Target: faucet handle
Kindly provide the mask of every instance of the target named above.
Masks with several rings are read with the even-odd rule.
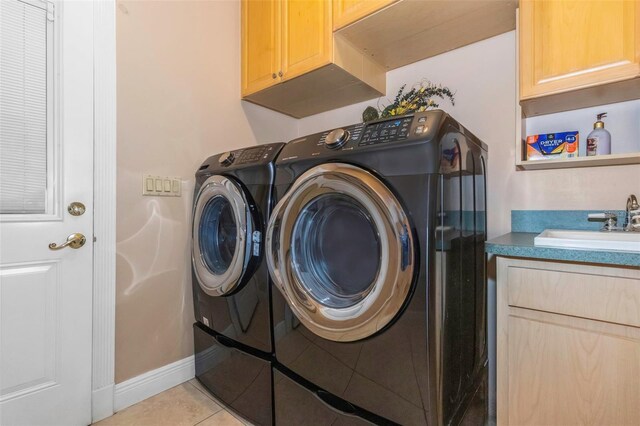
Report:
[[[588,221],[601,221],[605,222],[602,229],[604,231],[609,231],[617,229],[617,217],[616,213],[608,211],[601,213],[592,213],[588,214]]]
[[[589,213],[588,216],[588,220],[591,221],[605,221],[613,219],[617,222],[617,216],[614,212],[606,211],[608,212],[596,213]]]

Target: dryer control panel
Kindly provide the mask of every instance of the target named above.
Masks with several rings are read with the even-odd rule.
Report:
[[[281,163],[298,159],[311,157],[330,158],[336,155],[350,151],[358,152],[367,149],[379,149],[388,144],[416,141],[425,141],[433,138],[441,120],[447,114],[438,110],[433,110],[402,116],[382,119],[367,123],[361,123],[329,130],[295,139],[285,146],[279,156],[277,162]]]
[[[322,145],[330,149],[352,149],[356,147],[361,147],[405,140],[415,138],[422,138],[426,136],[429,129],[428,116],[426,113],[417,113],[415,114],[379,120],[368,123],[362,123],[342,128],[334,129],[321,134],[317,144]]]
[[[404,140],[408,138],[413,118],[414,117],[405,117],[386,121],[378,122],[367,125],[362,137],[358,145],[362,146],[394,141]]]

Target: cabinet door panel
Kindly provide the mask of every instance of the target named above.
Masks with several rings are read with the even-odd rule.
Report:
[[[328,64],[331,60],[332,50],[331,9],[331,2],[324,0],[283,0],[282,5],[283,10],[282,17],[283,21],[282,52],[282,65],[283,79],[290,79]]]
[[[280,68],[281,59],[280,50],[281,40],[280,1],[251,0],[243,0],[241,13],[242,43],[242,96],[256,92],[279,82],[278,72]]]
[[[582,1],[556,1],[520,0],[520,34],[521,98],[524,99],[637,77],[640,73],[640,0]]]
[[[337,30],[361,19],[395,2],[397,0],[370,0],[366,1],[358,0],[333,0],[333,29]]]
[[[540,313],[533,311],[513,310],[514,315],[509,317],[508,331],[509,335],[508,350],[509,391],[508,396],[509,412],[508,423],[512,425],[561,425],[565,424],[598,425],[635,425],[640,417],[640,345],[638,333],[627,333],[624,327],[557,315]]]

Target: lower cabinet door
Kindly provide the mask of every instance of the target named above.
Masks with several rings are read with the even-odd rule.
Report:
[[[194,328],[195,362],[196,378],[224,405],[255,425],[272,425],[272,376],[270,361],[252,355],[234,347],[234,342],[225,337],[206,330],[201,324],[195,323]]]
[[[509,318],[508,367],[508,425],[637,425],[640,420],[640,330],[619,325],[554,314],[523,310],[516,310]]]

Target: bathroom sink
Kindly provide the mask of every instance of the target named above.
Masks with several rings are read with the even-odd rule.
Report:
[[[596,231],[583,231],[547,229],[534,238],[534,246],[542,246],[564,248],[577,248],[601,250],[618,250],[640,252],[640,232],[632,232],[614,231],[610,232]]]

